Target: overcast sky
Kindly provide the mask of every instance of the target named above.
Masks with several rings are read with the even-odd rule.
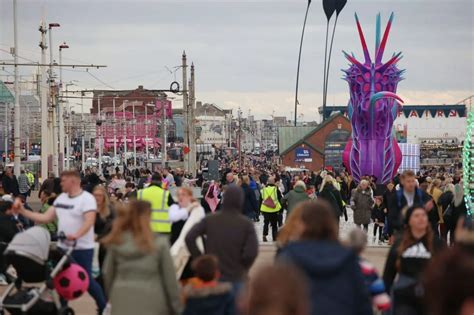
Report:
[[[63,62],[106,64],[108,68],[90,71],[106,85],[86,73],[68,70],[63,72],[65,80],[79,80],[80,88],[117,89],[132,89],[142,84],[147,89],[167,88],[175,76],[166,70],[180,64],[182,51],[186,50],[189,62],[193,61],[196,67],[197,99],[224,107],[236,109],[240,106],[246,114],[249,110],[261,119],[272,114],[289,116],[293,109],[297,59],[302,24],[307,1],[303,0],[208,1],[204,0],[140,1],[18,0],[19,55],[36,61],[40,58],[38,25],[44,8],[48,22],[58,22],[62,27],[53,31],[55,60],[60,41],[66,41],[71,48],[63,52]],[[354,19],[354,11],[358,14],[372,53],[374,45],[375,15],[381,11],[383,29],[391,11],[395,11],[395,19],[386,50],[385,60],[395,52],[402,51],[404,56],[398,66],[406,69],[406,80],[399,83],[398,94],[409,104],[433,104],[454,103],[473,94],[474,60],[473,0],[349,0],[340,16],[335,39],[330,75],[328,98],[328,104],[346,105],[348,98],[348,90],[340,69],[348,66],[340,50],[353,51],[361,60],[361,50]],[[303,50],[300,83],[300,110],[304,115],[304,120],[318,119],[317,108],[321,103],[322,79],[326,22],[320,0],[312,0]],[[12,1],[0,0],[0,59],[12,59],[5,51],[13,44]],[[181,72],[177,71],[176,79],[181,81]],[[23,69],[22,74],[31,73],[31,69]]]

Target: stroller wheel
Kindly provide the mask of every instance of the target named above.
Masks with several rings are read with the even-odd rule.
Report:
[[[74,315],[75,313],[73,309],[69,307],[63,307],[65,308],[61,308],[58,312],[58,315]]]

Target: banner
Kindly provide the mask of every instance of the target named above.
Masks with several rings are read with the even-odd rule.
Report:
[[[311,159],[311,152],[309,148],[300,147],[295,149],[295,162],[306,161],[310,159]]]

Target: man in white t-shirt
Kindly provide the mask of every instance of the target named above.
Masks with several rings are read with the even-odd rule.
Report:
[[[94,279],[91,274],[94,249],[94,225],[96,217],[97,206],[94,196],[81,188],[81,180],[78,171],[66,171],[61,174],[61,186],[63,193],[58,196],[51,207],[44,213],[36,213],[31,211],[25,210],[21,203],[16,201],[14,206],[19,214],[39,224],[46,224],[58,219],[58,233],[64,233],[69,241],[76,241],[76,246],[72,254],[73,259],[88,272],[90,281],[89,286],[89,293],[95,299],[100,315],[106,307],[106,301],[104,293],[102,289]],[[67,248],[67,244],[60,242],[59,245],[62,248]]]

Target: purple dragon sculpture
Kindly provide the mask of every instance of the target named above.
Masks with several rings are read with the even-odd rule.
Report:
[[[400,53],[393,55],[387,62],[383,63],[382,59],[393,19],[392,13],[385,29],[382,40],[380,42],[380,13],[376,16],[375,58],[372,62],[357,14],[355,16],[358,31],[364,54],[364,63],[360,62],[355,58],[354,54],[350,55],[343,51],[344,55],[351,63],[349,69],[343,70],[350,89],[350,99],[348,107],[348,112],[352,127],[352,137],[348,142],[344,152],[343,159],[344,164],[351,174],[356,182],[360,181],[361,177],[368,175],[376,176],[378,184],[385,184],[393,178],[400,166],[402,157],[400,148],[392,131],[393,123],[397,116],[403,102],[396,94],[398,82],[402,80],[401,74],[405,71],[397,68],[396,63],[402,58]]]

